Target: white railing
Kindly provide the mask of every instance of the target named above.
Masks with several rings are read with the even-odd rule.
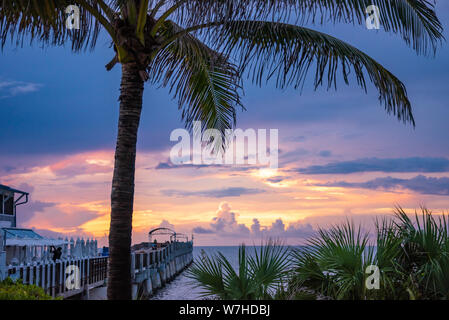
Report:
[[[156,250],[148,249],[142,249],[131,253],[131,275],[133,279],[136,274],[140,272],[150,268],[154,268],[158,266],[162,263],[165,263],[178,257],[192,252],[193,248],[193,242],[175,242],[167,245]]]
[[[86,290],[90,289],[97,286],[103,285],[107,277],[107,271],[108,257],[85,257],[73,259],[71,258],[55,261],[45,261],[30,263],[25,265],[13,266],[11,265],[7,267],[7,275],[13,279],[20,279],[25,284],[33,284],[43,288],[46,293],[54,297],[60,296],[69,297],[81,293]]]

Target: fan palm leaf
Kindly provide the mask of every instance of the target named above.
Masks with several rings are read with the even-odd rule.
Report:
[[[231,263],[227,257],[220,252],[214,256],[201,259],[195,262],[193,266],[187,271],[187,276],[192,279],[195,286],[201,288],[203,294],[215,295],[223,299],[247,300],[268,299],[272,299],[285,280],[289,269],[288,261],[288,248],[272,241],[268,241],[257,249],[255,246],[253,255],[248,255],[246,249],[246,245],[240,245],[238,253],[238,264],[236,269]]]

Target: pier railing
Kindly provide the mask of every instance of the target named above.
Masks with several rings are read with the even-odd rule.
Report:
[[[190,242],[174,242],[176,243],[171,243],[164,247],[160,248],[156,250],[150,249],[141,249],[131,254],[131,271],[132,275],[137,273],[140,271],[150,267],[156,267],[162,262],[164,262],[169,259],[173,259],[184,255],[192,252],[193,244]]]
[[[26,284],[34,284],[44,289],[46,293],[54,297],[60,296],[65,297],[69,297],[78,294],[96,287],[104,285],[107,275],[108,257],[95,257],[93,258],[86,258],[59,260],[52,262],[46,261],[42,263],[38,263],[15,266],[8,266],[8,276],[14,279],[20,279]]]
[[[193,262],[193,241],[177,242],[170,243],[163,247],[156,250],[149,248],[142,248],[131,253],[131,274],[133,289],[133,297],[145,296],[149,296],[157,289],[162,287]]]
[[[84,258],[50,261],[45,261],[41,263],[30,263],[25,265],[13,266],[8,266],[7,275],[14,279],[21,279],[24,284],[33,284],[43,288],[46,293],[54,297],[60,296],[65,297],[69,297],[78,294],[96,287],[104,285],[107,277],[107,273],[108,257],[88,257]]]

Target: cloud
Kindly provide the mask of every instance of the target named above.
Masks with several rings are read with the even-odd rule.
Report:
[[[156,170],[167,169],[171,169],[175,167],[175,166],[167,162],[160,162],[155,168]]]
[[[208,168],[212,168],[223,169],[227,171],[247,171],[257,169],[260,167],[249,165],[240,165],[218,164],[181,164],[173,164],[168,161],[166,162],[159,162],[154,169],[159,170],[177,169],[192,168],[197,169]],[[154,168],[145,168],[148,170],[152,170]]]
[[[276,177],[271,177],[266,179],[266,181],[273,183],[279,183],[285,180],[286,180],[286,178],[282,176],[274,176]]]
[[[216,233],[213,230],[204,228],[202,227],[196,227],[192,229],[192,232],[198,234],[211,234]]]
[[[332,154],[332,152],[328,150],[323,150],[319,152],[318,155],[322,157],[330,157]]]
[[[307,138],[303,135],[299,135],[301,136],[294,136],[286,137],[284,140],[284,141],[289,142],[304,142],[306,139]]]
[[[24,206],[19,206],[17,210],[17,225],[21,225],[27,222],[31,219],[37,214],[35,213],[41,213],[45,211],[45,209],[53,207],[57,204],[55,203],[50,202],[34,201],[30,201],[29,203],[22,205]]]
[[[302,157],[308,155],[310,152],[307,150],[303,148],[299,148],[288,152],[282,153],[281,152],[281,157],[282,159],[287,158],[289,159],[292,158]]]
[[[232,211],[230,205],[226,202],[221,202],[215,216],[210,224],[210,228],[206,228],[198,227],[193,229],[193,233],[211,234],[213,233],[228,236],[236,235],[234,236],[250,235],[250,230],[243,224],[238,224],[236,218],[236,213]]]
[[[22,206],[18,207],[17,220],[17,224],[20,226],[32,226],[36,225],[43,226],[48,229],[57,228],[68,230],[78,229],[81,225],[98,217],[98,212],[89,210],[80,209],[77,205],[74,206],[61,203],[46,202],[33,200]],[[35,188],[27,184],[21,184],[19,187],[24,191],[32,193]]]
[[[279,152],[279,167],[281,168],[291,163],[297,163],[298,159],[303,158],[303,159],[308,157],[311,153],[310,151],[306,149],[301,147],[302,148],[298,148],[283,152]]]
[[[419,175],[410,179],[402,179],[390,177],[377,178],[366,182],[358,183],[352,183],[343,181],[324,184],[321,186],[330,186],[350,188],[357,188],[374,189],[395,190],[403,188],[422,194],[435,195],[449,195],[449,178],[445,177],[440,178],[428,177],[421,175]]]
[[[45,211],[45,209],[54,207],[57,203],[50,202],[46,202],[37,200],[33,200],[29,199],[29,202],[17,207],[17,225],[20,226],[28,221],[34,217],[37,213],[41,213]],[[25,183],[21,183],[16,189],[32,194],[35,188],[29,184]]]
[[[248,195],[264,193],[265,190],[260,189],[237,187],[230,187],[228,188],[216,189],[200,191],[194,191],[172,190],[162,190],[161,193],[166,196],[173,197],[187,197],[191,196],[204,197],[215,198],[234,197],[238,197],[244,195]]]
[[[54,239],[63,238],[63,239],[68,236],[61,233],[46,229],[37,229],[33,227],[32,226],[32,230],[33,230],[40,235],[44,237]]]
[[[315,235],[315,231],[311,224],[301,224],[303,223],[290,224],[287,228],[282,219],[275,220],[271,225],[266,227],[262,226],[257,218],[254,218],[252,224],[249,229],[246,225],[238,223],[237,218],[238,215],[233,211],[227,202],[221,202],[216,213],[216,217],[213,218],[208,228],[200,227],[193,228],[193,233],[202,234],[214,234],[226,237],[247,237],[270,238],[306,238]]]
[[[412,157],[410,158],[387,158],[383,159],[375,158],[367,158],[349,161],[335,162],[324,165],[317,165],[298,169],[295,171],[305,174],[346,174],[362,172],[406,172],[449,172],[449,159],[445,158],[434,158]]]
[[[86,239],[88,238],[93,239],[97,239],[94,235],[81,229],[76,229],[71,232],[66,232],[62,233],[58,232],[48,229],[41,229],[32,227],[31,229],[40,235],[47,238],[56,239],[60,238],[63,239],[68,238],[69,240],[71,239],[75,239],[79,238],[87,240]]]
[[[94,153],[91,154],[87,153],[72,156],[60,161],[53,164],[49,166],[50,170],[56,175],[60,177],[68,178],[86,174],[90,175],[98,173],[109,173],[113,171],[112,162],[103,155],[99,154],[97,159]]]
[[[158,227],[163,228],[168,228],[174,230],[175,228],[176,227],[172,224],[168,222],[170,221],[163,219],[165,220],[162,220]]]
[[[270,226],[266,227],[261,227],[258,219],[253,219],[253,223],[251,227],[252,233],[256,236],[264,238],[308,238],[314,236],[316,233],[315,229],[313,228],[311,224],[305,224],[301,223],[291,224],[287,227],[286,226],[282,219],[278,219],[273,222]]]
[[[225,165],[209,164],[211,165],[203,164],[193,164],[189,163],[183,164],[174,164],[169,161],[165,162],[159,162],[157,166],[155,168],[156,170],[173,169],[192,168],[200,169],[201,168],[206,168],[213,167],[211,168],[218,167],[226,167]],[[147,169],[151,169],[153,168],[149,168]]]
[[[0,84],[0,98],[5,98],[12,97],[23,94],[34,92],[39,90],[42,86],[41,84],[32,83],[28,82],[16,81],[1,81]]]

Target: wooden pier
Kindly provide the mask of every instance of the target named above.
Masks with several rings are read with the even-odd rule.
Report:
[[[133,299],[149,297],[158,289],[163,287],[164,285],[172,280],[181,272],[193,262],[193,241],[177,242],[168,243],[166,246],[156,250],[150,249],[141,249],[132,253],[131,258],[131,275],[133,287]]]

